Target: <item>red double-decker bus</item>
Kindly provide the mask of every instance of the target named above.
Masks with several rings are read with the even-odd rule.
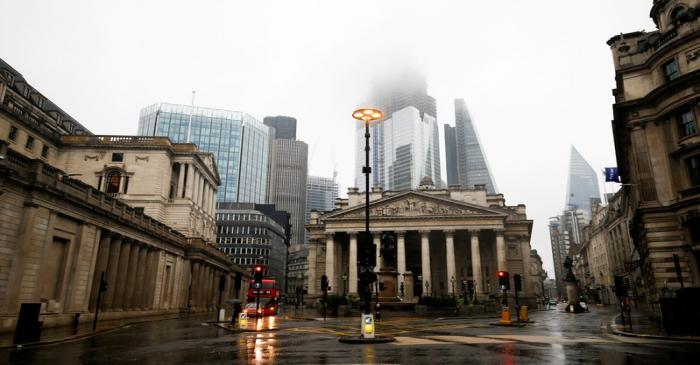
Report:
[[[258,286],[254,280],[251,281],[247,294],[248,300],[245,311],[249,316],[275,316],[278,312],[279,296],[280,294],[277,288],[275,279],[263,279],[261,285]],[[256,305],[256,301],[259,296],[260,300],[259,306]]]

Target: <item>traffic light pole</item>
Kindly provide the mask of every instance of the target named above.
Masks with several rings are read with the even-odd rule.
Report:
[[[370,209],[369,205],[370,201],[370,176],[371,170],[369,158],[370,151],[369,142],[370,137],[369,128],[369,121],[365,121],[365,166],[363,170],[365,174],[365,235],[364,239],[367,241],[370,239]],[[364,314],[370,314],[371,312],[370,308],[371,302],[371,282],[363,282],[365,294],[365,303]],[[369,270],[366,266],[363,270]],[[364,244],[369,243],[364,241]]]

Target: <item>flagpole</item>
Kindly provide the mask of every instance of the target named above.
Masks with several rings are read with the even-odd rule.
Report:
[[[189,115],[188,125],[187,132],[187,138],[186,142],[189,143],[190,143],[191,130],[192,118],[193,111],[194,105],[195,92],[193,89],[192,94],[191,103],[191,107]]]

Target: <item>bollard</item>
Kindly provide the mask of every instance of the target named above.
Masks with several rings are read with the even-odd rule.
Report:
[[[511,317],[511,314],[508,306],[503,306],[502,309],[502,317],[499,323],[502,324],[508,325],[512,324],[510,317]]]
[[[528,307],[523,305],[524,306],[520,306],[520,321],[523,322],[529,322],[528,315]]]
[[[247,328],[248,324],[248,316],[245,314],[247,313],[240,313],[239,316],[239,328],[243,329]]]

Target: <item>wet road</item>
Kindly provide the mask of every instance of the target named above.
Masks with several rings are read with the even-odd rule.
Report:
[[[406,364],[526,364],[549,363],[560,364],[583,363],[618,364],[684,364],[697,363],[700,348],[697,344],[619,337],[608,334],[604,324],[611,318],[612,312],[593,308],[591,313],[575,315],[553,311],[533,313],[530,318],[536,322],[524,328],[506,328],[489,326],[493,319],[442,319],[398,318],[388,319],[377,326],[380,333],[394,336],[398,339],[395,343],[370,345],[349,345],[339,343],[337,339],[342,335],[355,334],[357,319],[340,321],[295,320],[278,317],[273,320],[272,326],[279,329],[274,331],[233,333],[221,328],[204,323],[205,317],[144,323],[88,339],[38,348],[0,351],[0,363],[21,364],[103,364],[118,363],[151,364],[239,363],[322,364],[379,363]]]

